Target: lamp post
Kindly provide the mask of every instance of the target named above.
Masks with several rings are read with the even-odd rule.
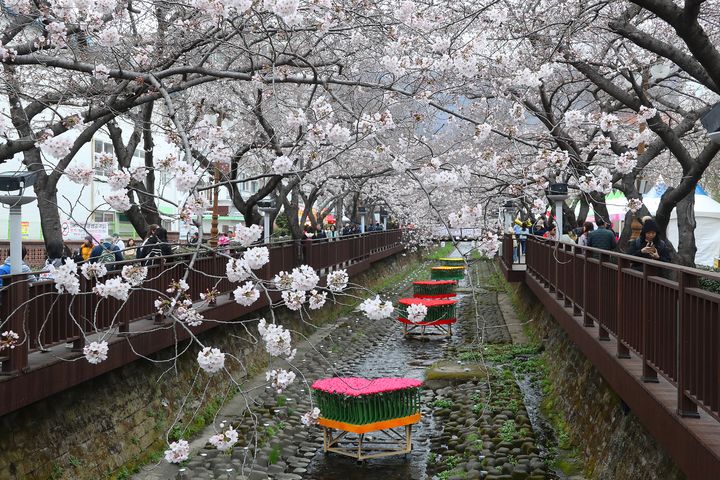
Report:
[[[258,210],[263,214],[264,225],[263,229],[264,237],[264,243],[269,245],[270,241],[270,214],[274,209],[274,201],[271,199],[264,199],[257,202]]]
[[[503,216],[504,230],[512,227],[513,216],[516,208],[515,203],[508,199],[502,207]]]
[[[0,196],[0,203],[4,204],[9,206],[10,242],[11,274],[22,273],[22,233],[21,229],[22,209],[22,205],[29,204],[37,199],[34,197],[23,195],[25,188],[32,186],[36,180],[36,176],[35,172],[26,172],[24,173],[14,173],[0,174],[0,190],[5,192],[18,191],[19,195],[4,195]]]
[[[704,127],[707,130],[710,141],[716,144],[720,144],[720,101],[701,119],[701,122]]]
[[[365,233],[365,216],[367,212],[367,208],[363,206],[364,207],[358,207],[358,213],[360,216],[361,222],[360,231],[361,233]]]
[[[566,183],[551,183],[546,192],[547,198],[551,201],[555,202],[555,208],[557,225],[558,231],[556,240],[559,239],[563,232],[563,211],[564,201],[569,197]]]

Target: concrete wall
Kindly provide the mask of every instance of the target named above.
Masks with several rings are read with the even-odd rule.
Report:
[[[543,342],[552,389],[551,396],[554,409],[560,411],[572,441],[584,456],[587,478],[602,480],[668,480],[685,479],[684,475],[641,424],[638,419],[623,403],[591,363],[575,346],[564,331],[542,307],[540,303],[524,284],[513,286],[517,307],[522,309],[526,318],[531,320],[529,324],[530,330]]]
[[[96,480],[108,477],[124,478],[137,464],[152,459],[157,460],[165,445],[164,436],[188,393],[186,411],[197,411],[211,418],[214,411],[212,404],[228,394],[229,382],[220,374],[211,377],[198,370],[196,359],[198,348],[194,346],[175,362],[163,363],[159,361],[174,357],[173,349],[162,351],[152,357],[153,362],[141,360],[0,418],[0,480],[50,479]],[[262,348],[253,343],[243,327],[223,326],[210,331],[200,337],[202,343],[237,355],[244,365],[225,363],[234,371],[236,379],[259,372],[267,362],[267,355]],[[354,283],[369,286],[401,270],[418,259],[414,256],[397,255],[374,264],[371,269],[352,279]],[[289,329],[310,333],[312,329],[282,307],[278,318]],[[334,305],[313,313],[315,324],[332,321],[342,312]],[[184,426],[196,422],[198,428],[205,424],[199,418],[185,415],[180,425]]]

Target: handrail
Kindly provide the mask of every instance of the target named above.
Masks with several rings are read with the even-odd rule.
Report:
[[[528,236],[525,278],[544,286],[548,294],[582,321],[584,327],[597,329],[597,339],[601,341],[616,337],[617,358],[630,358],[633,351],[643,361],[642,382],[656,382],[660,374],[677,387],[677,411],[680,416],[696,417],[700,407],[720,422],[720,365],[716,362],[720,355],[720,294],[698,288],[701,279],[720,280],[720,273],[634,256],[625,253],[567,243],[535,236]],[[505,251],[511,235],[503,237]]]

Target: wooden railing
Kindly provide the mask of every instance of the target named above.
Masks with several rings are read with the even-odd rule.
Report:
[[[657,382],[659,373],[677,388],[677,412],[682,416],[696,417],[700,407],[719,421],[720,401],[720,295],[699,287],[703,279],[719,281],[720,274],[588,247],[530,237],[527,242],[527,275],[532,275],[576,317],[581,317],[584,327],[597,328],[598,341],[609,340],[612,335],[617,341],[617,358],[628,358],[632,352],[642,359],[641,381]],[[503,257],[508,255],[506,246],[512,239],[507,235],[504,239]]]
[[[155,264],[148,267],[148,275],[141,288],[133,289],[128,300],[124,302],[111,298],[104,299],[92,293],[94,283],[80,276],[82,295],[58,294],[53,281],[47,280],[30,283],[25,274],[3,276],[4,285],[0,292],[0,331],[12,330],[22,336],[16,348],[0,351],[0,360],[4,374],[23,375],[28,365],[28,356],[60,344],[72,343],[73,350],[79,351],[84,347],[86,335],[114,328],[120,334],[129,332],[132,323],[153,318],[158,310],[153,303],[172,283],[188,274],[189,294],[194,302],[200,301],[200,294],[214,288],[222,295],[230,292],[236,287],[225,278],[226,257],[214,255],[199,256],[188,273],[190,253],[155,259]],[[402,230],[389,230],[329,239],[293,241],[270,245],[270,262],[256,273],[262,280],[271,280],[279,271],[289,271],[303,263],[310,265],[322,275],[333,268],[351,267],[365,261],[382,257],[382,253],[401,248]],[[139,263],[131,260],[113,265],[117,268],[106,276],[103,281],[118,275],[123,265]],[[256,306],[238,309],[238,316],[266,306],[267,302],[258,301]],[[231,256],[242,256],[242,250],[227,250]]]

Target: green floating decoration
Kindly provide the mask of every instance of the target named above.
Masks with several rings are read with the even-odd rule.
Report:
[[[439,259],[439,262],[440,260],[442,266],[459,266],[464,267],[465,265],[465,260],[461,257],[444,257]]]
[[[416,298],[444,298],[457,296],[456,295],[457,280],[427,280],[425,281],[417,281],[413,282],[413,296]]]
[[[456,301],[452,300],[415,298],[404,298],[398,300],[398,319],[404,323],[409,322],[407,310],[409,305],[416,304],[424,305],[427,309],[427,314],[420,324],[445,323],[454,323],[456,320]]]
[[[464,278],[464,267],[460,266],[437,266],[431,268],[431,278],[434,280],[460,280]]]
[[[416,415],[420,410],[420,389],[422,382],[414,379],[396,378],[384,378],[372,380],[352,377],[345,378],[331,378],[318,380],[312,386],[312,392],[314,400],[321,413],[322,418],[354,425],[363,425]]]

